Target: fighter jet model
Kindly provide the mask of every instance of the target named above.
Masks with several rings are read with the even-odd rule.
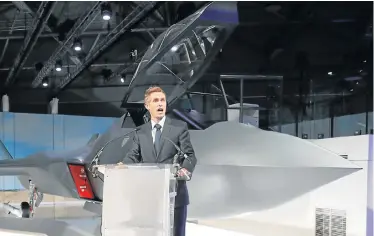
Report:
[[[190,136],[198,161],[192,180],[188,182],[191,201],[188,218],[194,219],[222,217],[266,209],[276,206],[332,181],[359,170],[359,168],[337,155],[304,140],[284,134],[266,131],[251,126],[233,122],[219,122],[204,130],[190,130]],[[238,23],[236,4],[229,2],[213,2],[170,28],[156,39],[145,54],[139,65],[124,99],[124,104],[142,100],[139,96],[145,88],[145,82],[156,82],[163,87],[161,79],[177,81],[177,85],[165,89],[169,104],[175,102],[185,91],[191,87],[206,69]],[[0,146],[8,159],[0,161],[0,175],[17,176],[24,187],[30,190],[30,202],[32,209],[41,202],[43,194],[48,194],[79,199],[86,202],[86,209],[100,214],[100,205],[103,199],[103,181],[94,171],[93,166],[119,163],[129,148],[128,137],[137,130],[122,127],[127,115],[120,118],[102,135],[93,135],[86,145],[76,150],[68,151],[46,151],[37,153],[21,159],[13,159],[3,144]],[[179,60],[178,65],[172,63]]]
[[[285,134],[262,130],[253,126],[232,122],[219,122],[204,130],[190,130],[191,139],[198,161],[192,180],[188,182],[191,201],[189,212],[189,218],[194,219],[222,217],[234,215],[271,208],[283,203],[323,185],[361,169],[340,156],[305,140]],[[22,159],[10,159],[0,161],[0,175],[17,175],[24,187],[28,190],[30,179],[37,192],[48,194],[79,199],[90,202],[101,203],[103,194],[103,182],[101,178],[95,178],[92,172],[92,161],[97,154],[101,152],[98,160],[99,164],[115,164],[121,160],[129,147],[126,134],[134,129],[121,128],[124,116],[116,121],[108,131],[99,136],[95,136],[83,147],[74,151],[48,152],[41,152]]]

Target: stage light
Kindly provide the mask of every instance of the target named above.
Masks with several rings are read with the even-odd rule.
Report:
[[[125,82],[125,81],[123,77],[121,76],[120,80],[122,84],[123,83]]]
[[[110,8],[110,5],[108,4],[103,4],[102,7],[101,12],[103,20],[106,20],[107,21],[111,19],[112,12]]]
[[[73,44],[73,47],[75,51],[81,51],[82,49],[82,43],[80,39],[78,38],[76,39],[75,40]]]
[[[56,62],[55,69],[56,71],[60,72],[62,69],[62,61],[61,60],[57,60]]]
[[[333,75],[333,72],[328,72],[328,75],[331,75],[329,76]]]
[[[44,78],[42,82],[42,86],[44,87],[47,87],[48,85],[48,78]]]
[[[103,10],[102,15],[103,20],[106,20],[107,21],[111,19],[110,12],[106,11],[104,11]]]

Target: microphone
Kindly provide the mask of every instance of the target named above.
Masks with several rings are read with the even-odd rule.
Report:
[[[90,171],[93,175],[94,178],[97,174],[95,172],[94,174],[93,165],[94,163],[97,166],[99,164],[99,160],[100,156],[105,148],[111,143],[114,141],[119,139],[125,137],[134,132],[136,132],[140,129],[139,128],[135,128],[135,129],[131,131],[119,136],[112,139],[106,142],[95,155],[93,159],[90,164]]]
[[[180,149],[178,145],[177,145],[172,141],[169,139],[165,137],[163,138],[167,140],[177,149],[178,153],[174,155],[173,161],[173,165],[175,173],[173,174],[178,178],[176,179],[183,180],[187,180],[187,181],[191,179],[191,178],[185,171],[184,174],[186,175],[182,176],[178,176],[178,174],[177,174],[180,168],[179,159],[180,156],[182,156],[186,159],[191,163],[191,162],[187,154],[186,154]]]
[[[177,145],[172,141],[168,138],[164,137],[164,139],[168,140],[177,150],[179,154],[181,155],[186,159],[192,164],[187,154],[186,154],[180,149],[178,145]],[[178,161],[178,158],[177,159],[174,155],[174,158],[173,163]],[[179,157],[179,155],[177,156],[178,157]]]

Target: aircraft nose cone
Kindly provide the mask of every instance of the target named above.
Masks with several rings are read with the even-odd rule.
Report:
[[[285,134],[269,131],[262,130],[255,127],[233,122],[222,122],[214,125],[203,131],[191,131],[192,142],[199,160],[199,165],[220,165],[276,167],[324,167],[347,168],[359,169],[359,167],[338,155],[309,141]]]
[[[291,200],[321,186],[362,169],[340,156],[309,141],[280,133],[264,131],[255,127],[232,122],[218,123],[203,131],[190,131],[198,162],[193,178],[189,184],[191,200],[189,217],[220,217],[234,215],[271,208]]]

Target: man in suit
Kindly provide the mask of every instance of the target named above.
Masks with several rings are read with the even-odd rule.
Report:
[[[182,151],[189,157],[181,161],[181,168],[178,172],[178,176],[183,177],[183,179],[190,179],[194,170],[197,161],[190,139],[188,128],[185,122],[165,116],[166,108],[166,93],[159,87],[151,87],[145,91],[145,106],[151,116],[150,122],[140,126],[138,130],[133,136],[131,148],[123,160],[123,163],[155,163],[172,164],[174,156],[178,152],[171,142],[163,138],[165,137],[169,139],[179,146]],[[185,180],[178,180],[177,189],[177,195],[175,200],[174,223],[174,236],[184,236],[187,214],[187,206],[189,203],[189,195]]]

